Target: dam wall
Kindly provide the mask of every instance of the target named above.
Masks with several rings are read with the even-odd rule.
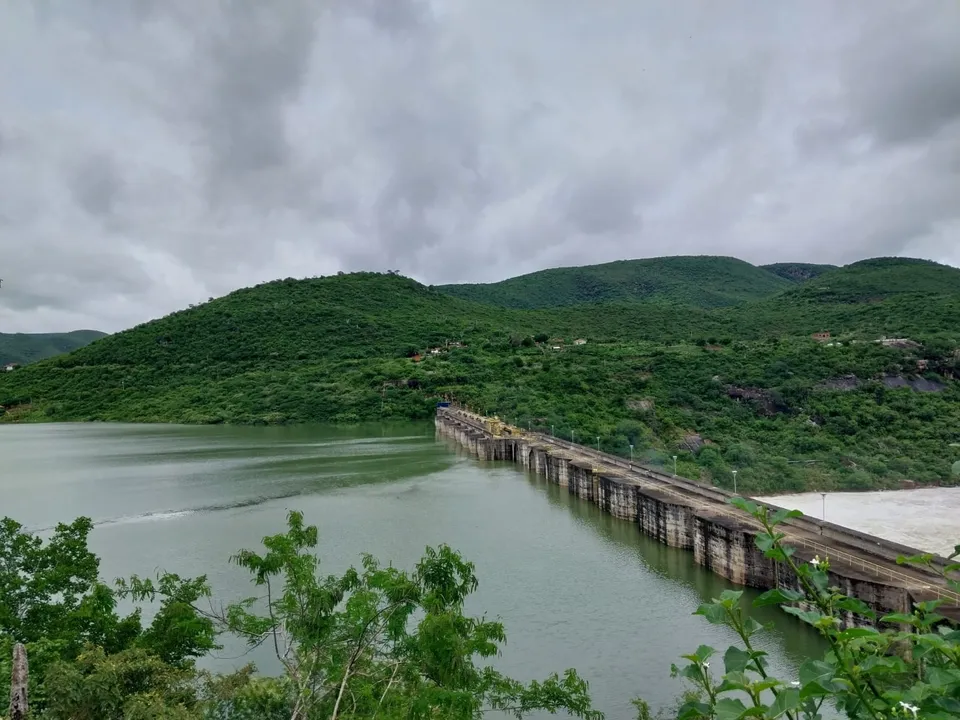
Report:
[[[622,520],[633,523],[640,532],[668,546],[690,551],[697,563],[736,584],[765,590],[780,587],[798,588],[800,584],[789,568],[766,557],[754,542],[759,531],[753,519],[728,504],[730,493],[682,478],[669,478],[629,464],[625,460],[569,443],[516,432],[500,436],[488,431],[475,419],[444,408],[436,417],[437,434],[452,440],[471,455],[482,460],[511,462]],[[928,599],[939,590],[934,576],[896,566],[896,556],[916,554],[920,551],[806,516],[785,522],[786,543],[796,548],[795,557],[803,563],[817,555],[830,558],[830,582],[846,594],[861,600],[879,614],[910,611],[914,600]]]

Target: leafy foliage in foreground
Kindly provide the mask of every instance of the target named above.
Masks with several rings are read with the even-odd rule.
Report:
[[[919,261],[878,259],[834,271],[766,300],[711,310],[682,304],[623,302],[534,310],[511,310],[449,297],[403,277],[366,273],[308,280],[285,280],[251,288],[106,338],[78,351],[0,375],[0,421],[63,421],[82,420],[248,424],[427,419],[440,399],[451,398],[526,425],[568,436],[599,437],[605,449],[627,455],[631,444],[648,462],[661,463],[676,454],[681,474],[729,485],[736,468],[744,490],[889,487],[906,480],[924,483],[952,482],[960,411],[960,271]],[[874,342],[882,336],[911,338],[921,346],[886,347]],[[828,329],[839,344],[817,344],[809,335]],[[570,345],[578,336],[589,340],[585,346]]]
[[[62,703],[73,680],[78,687],[77,705],[72,712],[54,713],[49,717],[79,718],[117,717],[87,713],[82,709],[85,703],[81,680],[93,674],[99,687],[109,679],[112,689],[103,692],[120,706],[126,696],[148,691],[155,684],[180,686],[181,673],[192,671],[194,659],[216,648],[214,622],[196,614],[192,604],[209,593],[205,580],[184,580],[173,574],[163,577],[164,595],[149,626],[143,625],[139,608],[125,617],[116,613],[117,602],[128,595],[128,591],[107,586],[99,577],[99,560],[88,548],[88,537],[93,525],[88,518],[79,518],[70,524],[60,524],[46,543],[8,517],[0,519],[0,676],[9,676],[13,643],[24,643],[28,648],[32,678],[43,678],[50,674],[53,680],[40,682],[30,690],[33,706],[43,708],[57,690],[59,697],[53,704]],[[7,707],[9,683],[0,683],[0,708]]]
[[[429,548],[412,572],[382,565],[371,556],[339,576],[322,576],[316,554],[317,530],[292,511],[286,532],[264,538],[262,551],[241,550],[232,560],[249,571],[258,594],[215,613],[198,605],[209,593],[204,577],[188,581],[162,572],[155,581],[134,577],[111,589],[96,578],[97,558],[86,549],[87,519],[59,526],[47,545],[6,517],[0,523],[0,678],[9,674],[11,644],[25,642],[30,657],[32,716],[41,720],[338,720],[474,720],[495,709],[520,719],[539,710],[601,720],[603,715],[591,707],[587,684],[573,669],[539,682],[519,683],[482,662],[496,656],[506,637],[501,623],[463,615],[464,602],[478,585],[473,566],[449,547]],[[753,642],[762,626],[748,614],[739,591],[727,591],[695,612],[710,622],[728,625],[740,639],[717,660],[715,648],[702,645],[671,671],[691,685],[674,712],[663,708],[656,717],[683,720],[777,719],[817,720],[828,707],[853,720],[945,720],[960,715],[960,631],[937,612],[942,601],[915,602],[912,612],[878,617],[867,605],[829,586],[829,558],[800,564],[777,526],[798,511],[777,511],[737,497],[731,502],[761,523],[756,545],[781,566],[782,585],[759,596],[753,606],[777,605],[823,634],[830,648],[824,657],[807,659],[794,680],[771,676],[765,652]],[[253,646],[270,645],[284,671],[278,676],[259,676],[251,665],[224,676],[196,670],[193,659],[214,648],[214,630],[239,634]],[[120,597],[160,602],[158,618],[144,631],[138,613],[120,619],[114,607]],[[960,562],[943,569],[949,587],[960,593]],[[636,699],[639,720],[652,718],[648,704]],[[0,708],[7,705],[7,684],[0,682]],[[931,555],[900,560],[932,565]]]
[[[707,308],[734,305],[745,301],[766,298],[790,287],[790,282],[783,277],[734,258],[705,256],[627,260],[589,266],[548,269],[490,284],[443,285],[436,287],[439,291],[463,299],[510,308],[537,309],[616,300],[660,300]]]
[[[163,572],[155,581],[134,577],[112,589],[96,580],[97,559],[86,549],[87,518],[60,527],[47,545],[7,517],[0,528],[0,676],[9,676],[10,647],[18,641],[26,645],[31,665],[31,699],[34,717],[58,720],[175,718],[179,720],[358,719],[362,718],[474,720],[493,708],[520,718],[538,710],[563,711],[588,720],[600,720],[601,714],[591,709],[586,683],[573,671],[524,684],[478,662],[496,656],[506,637],[502,624],[463,615],[464,601],[478,587],[473,565],[448,547],[429,548],[412,573],[383,566],[370,556],[340,576],[321,577],[319,559],[313,554],[318,538],[316,527],[306,526],[300,513],[289,514],[287,532],[263,539],[264,551],[241,550],[233,560],[249,572],[259,594],[214,615],[196,602],[210,594],[204,577],[189,581]],[[278,677],[259,677],[251,666],[226,676],[197,672],[192,659],[213,648],[214,630],[239,634],[253,646],[270,644],[285,672]],[[158,616],[148,629],[140,628],[138,612],[121,620],[114,605],[121,596],[139,602],[160,600]],[[0,707],[6,707],[8,685],[0,682]]]
[[[776,605],[815,628],[828,641],[830,649],[823,659],[809,659],[800,667],[798,679],[786,680],[770,675],[765,653],[752,640],[762,626],[743,608],[740,591],[727,591],[695,612],[711,622],[730,626],[743,644],[730,646],[722,657],[722,671],[709,668],[717,650],[704,645],[685,657],[686,665],[673,667],[673,673],[691,682],[698,696],[681,706],[679,720],[720,720],[744,718],[810,720],[821,718],[823,707],[832,708],[851,720],[884,720],[892,718],[946,720],[960,716],[960,631],[937,612],[944,600],[916,602],[911,613],[877,616],[867,605],[829,585],[829,560],[816,558],[809,563],[797,563],[776,526],[800,512],[783,510],[771,513],[768,508],[737,497],[731,502],[760,521],[764,529],[756,538],[756,545],[796,580],[796,587],[782,587],[766,592],[754,601],[754,606]],[[947,586],[960,593],[960,583],[950,576],[960,570],[960,562],[946,567]],[[899,561],[930,565],[933,556],[920,556]],[[960,556],[959,544],[951,558]]]
[[[22,365],[72,351],[105,336],[105,333],[89,330],[80,330],[66,333],[33,334],[21,333],[0,333],[0,365],[14,363]]]

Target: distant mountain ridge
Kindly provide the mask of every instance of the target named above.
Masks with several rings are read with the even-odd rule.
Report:
[[[735,258],[716,256],[673,256],[649,259],[625,260],[596,265],[547,269],[489,284],[440,285],[435,288],[442,293],[472,301],[518,309],[540,309],[596,302],[650,300],[682,303],[705,308],[725,307],[772,296],[791,287],[796,281]]]
[[[105,337],[107,333],[91,330],[78,330],[64,333],[0,333],[0,365],[13,364],[25,364],[38,361],[80,348],[100,338]]]

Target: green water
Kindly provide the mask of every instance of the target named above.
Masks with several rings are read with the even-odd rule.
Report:
[[[534,678],[575,666],[589,681],[596,706],[613,719],[634,717],[629,699],[640,694],[656,707],[670,702],[681,687],[669,677],[670,664],[703,642],[725,650],[733,634],[691,615],[698,605],[731,585],[695,565],[689,553],[666,548],[640,535],[632,524],[617,520],[508,464],[481,464],[434,437],[432,424],[400,424],[346,429],[322,427],[260,428],[111,425],[33,425],[0,427],[0,511],[39,531],[83,514],[98,523],[91,539],[106,578],[134,573],[151,574],[159,567],[185,575],[207,573],[219,597],[228,600],[253,594],[245,576],[226,559],[240,547],[255,547],[264,535],[282,531],[287,509],[301,509],[310,523],[319,525],[325,570],[336,571],[358,562],[362,551],[409,568],[429,544],[448,543],[476,563],[480,584],[469,611],[501,617],[510,639],[497,665],[520,678]],[[780,677],[792,679],[802,659],[823,651],[817,637],[791,619],[770,609],[761,619],[776,622],[760,641]],[[244,648],[229,642],[221,654],[206,664],[223,667],[254,660],[266,671],[272,666],[268,654],[239,657]]]

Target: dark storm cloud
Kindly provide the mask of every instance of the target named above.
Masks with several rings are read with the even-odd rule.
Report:
[[[206,153],[208,190],[216,201],[235,192],[241,193],[235,200],[247,202],[268,200],[271,204],[283,204],[274,189],[290,191],[280,172],[288,166],[295,150],[290,147],[286,133],[284,113],[287,104],[295,100],[305,79],[315,34],[313,9],[318,5],[302,0],[290,0],[277,4],[242,0],[227,5],[218,25],[205,37],[206,47],[198,59],[209,74],[199,113],[200,142]]]
[[[879,12],[867,26],[868,30],[846,53],[845,86],[854,121],[885,143],[904,143],[924,140],[960,121],[960,17],[945,18],[933,12],[923,12],[922,6],[897,6],[886,12]],[[877,37],[884,37],[887,42],[876,42]]]
[[[573,0],[526,0],[520,4],[462,0],[287,0],[283,2],[158,0],[13,1],[0,5],[0,318],[0,330],[50,330],[84,326],[113,330],[264,279],[360,269],[396,269],[430,283],[492,280],[549,266],[681,253],[731,254],[756,263],[783,260],[842,263],[880,254],[916,255],[960,265],[960,7],[952,0],[857,3],[814,1],[655,4],[609,0],[602,7]]]
[[[98,216],[106,216],[110,215],[121,190],[122,183],[114,162],[110,157],[94,154],[85,158],[77,164],[69,175],[68,183],[70,191],[78,204],[90,214]]]
[[[623,233],[632,234],[639,231],[641,219],[638,209],[642,199],[637,192],[637,187],[628,174],[615,166],[604,164],[598,168],[565,180],[561,186],[554,201],[558,210],[574,229],[586,235],[599,235],[611,233]]]

